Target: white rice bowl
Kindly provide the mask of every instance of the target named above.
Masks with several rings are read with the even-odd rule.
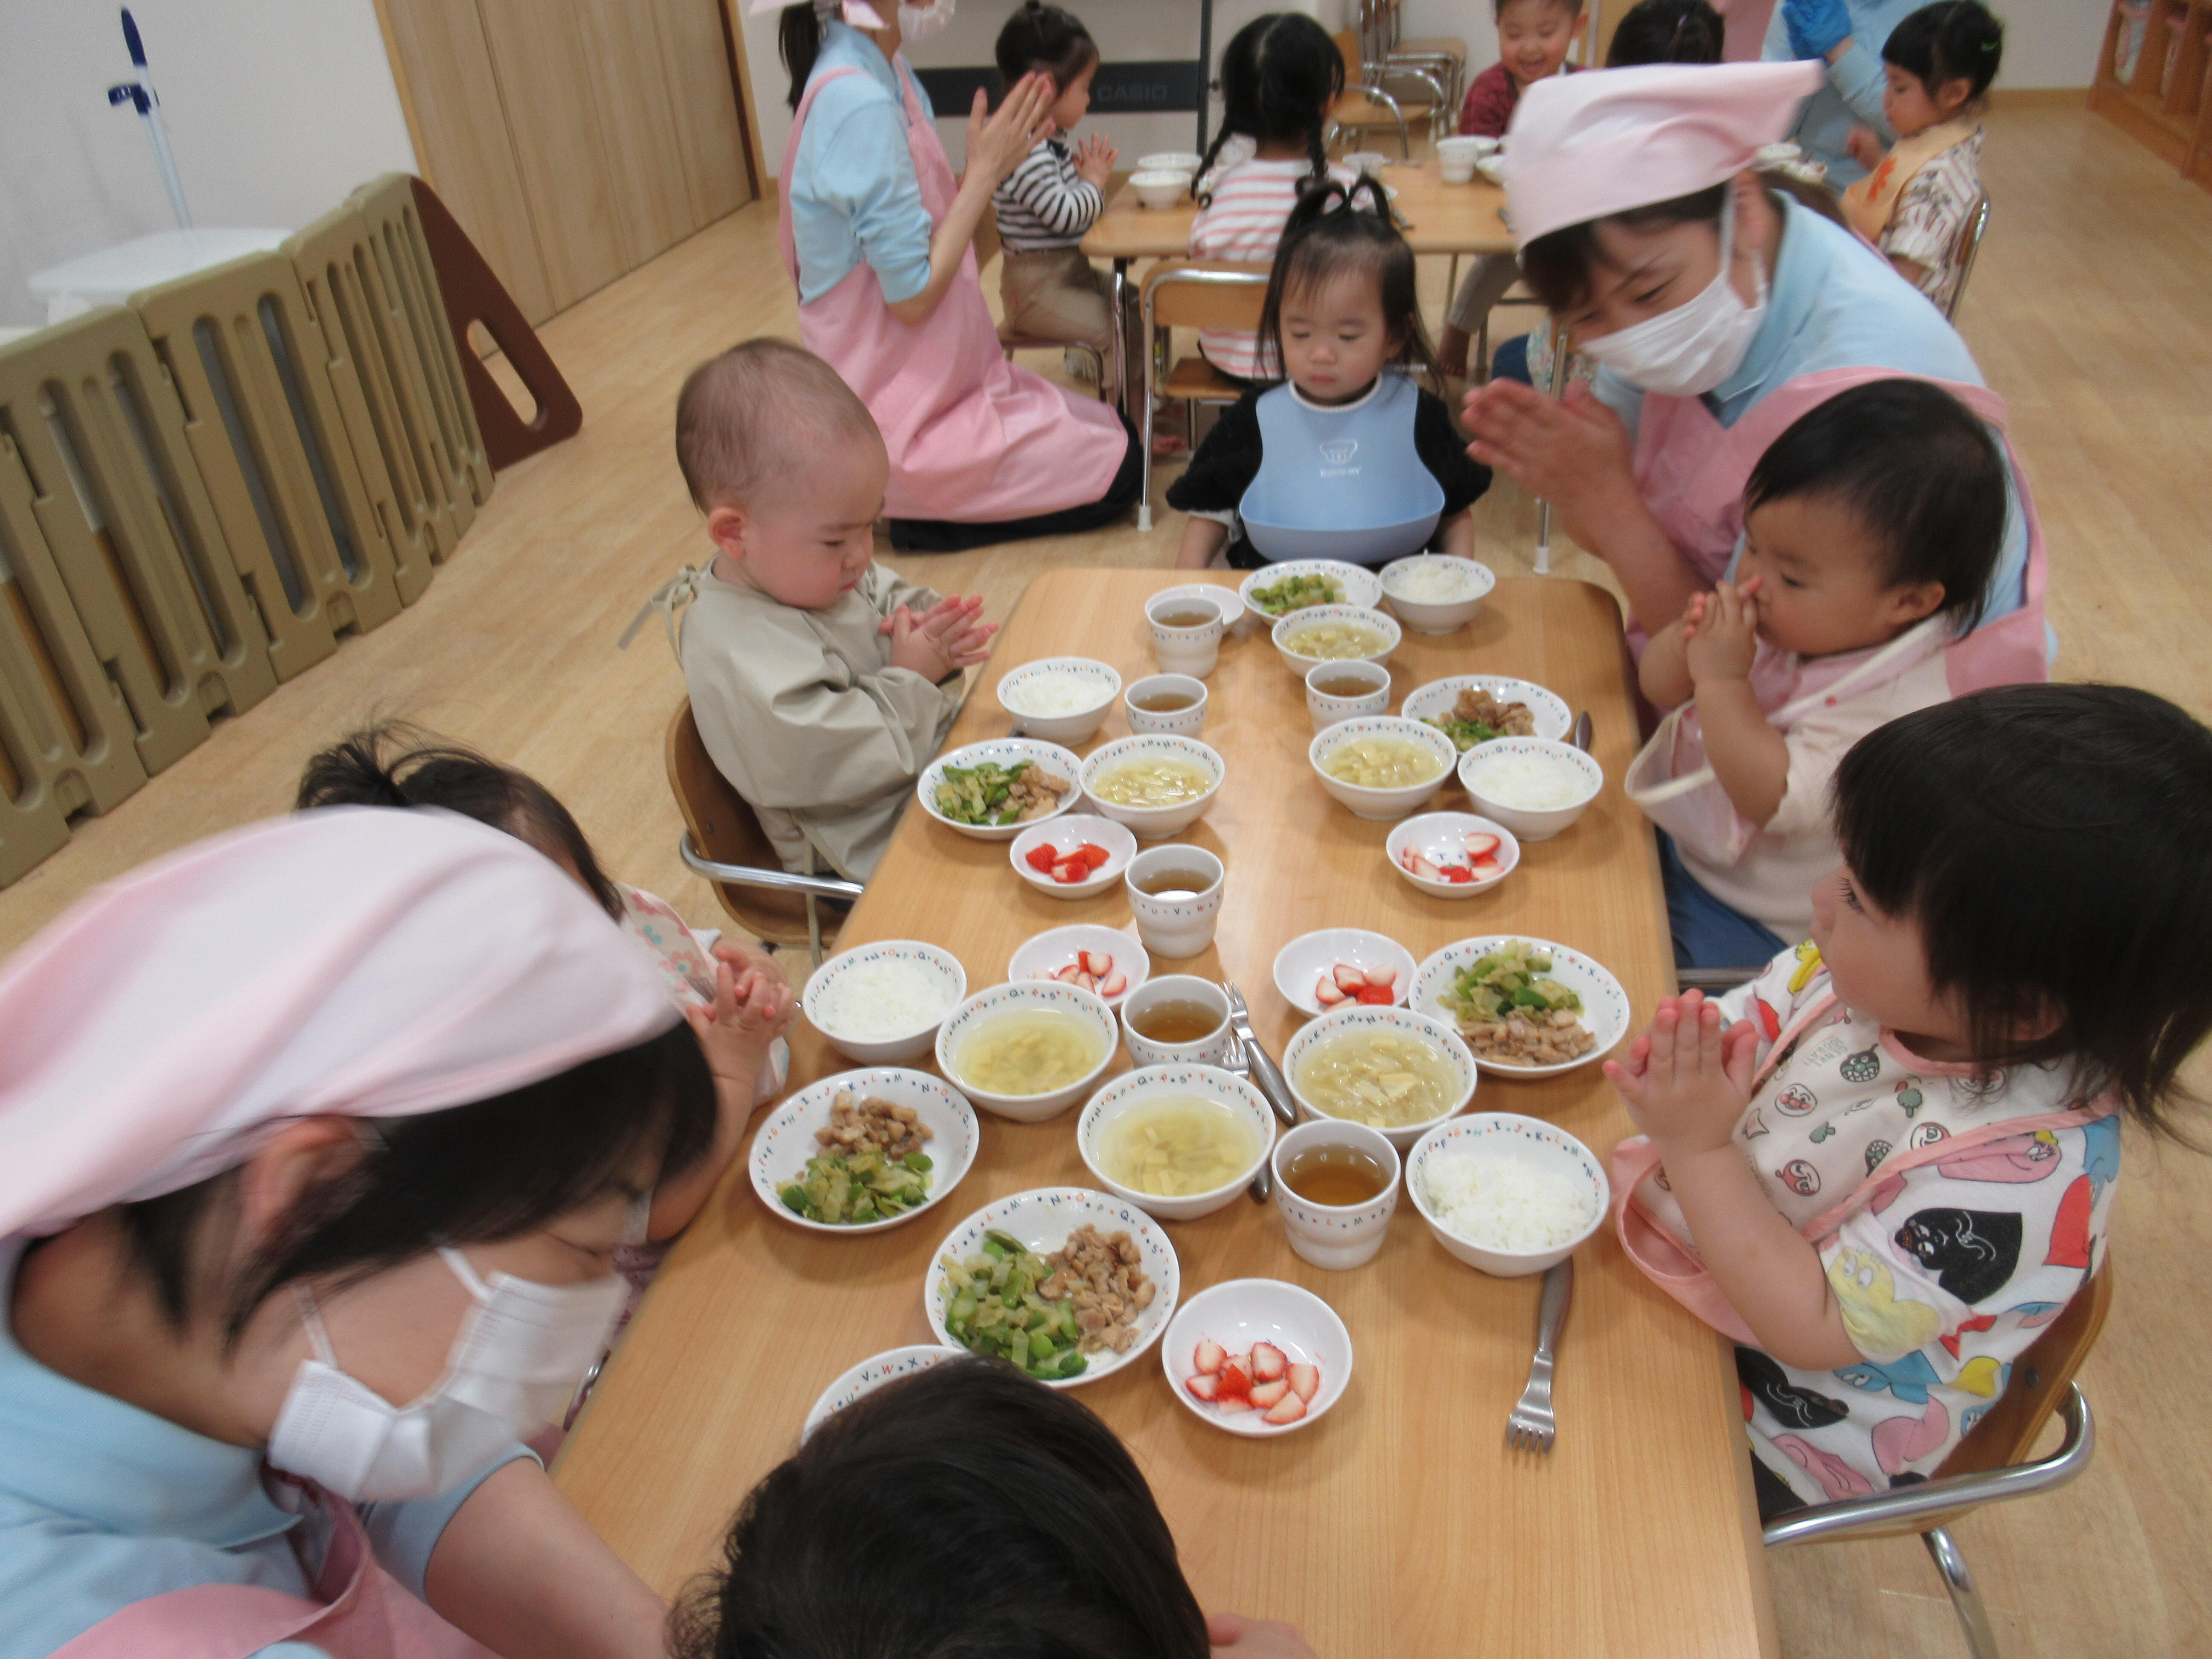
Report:
[[[1485,1112],[1447,1120],[1425,1134],[1406,1158],[1407,1189],[1436,1239],[1455,1258],[1495,1276],[1511,1277],[1540,1273],[1565,1259],[1602,1225],[1610,1210],[1611,1191],[1602,1163],[1577,1139],[1547,1122],[1515,1114]]]

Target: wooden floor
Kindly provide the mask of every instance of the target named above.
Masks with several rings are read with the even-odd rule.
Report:
[[[550,323],[544,334],[586,410],[582,435],[506,473],[457,555],[416,605],[234,721],[106,818],[80,823],[71,845],[0,896],[0,949],[11,949],[88,887],[185,842],[286,807],[301,762],[319,744],[372,714],[404,714],[532,770],[573,806],[611,872],[665,895],[696,922],[718,922],[712,898],[675,858],[679,823],[663,781],[660,737],[683,684],[656,625],[622,653],[616,636],[653,586],[706,546],[672,463],[672,398],[684,373],[705,355],[758,332],[796,335],[793,299],[775,254],[772,210],[758,204],[714,226]],[[1984,164],[1996,211],[1960,322],[1992,385],[2007,398],[2049,540],[2062,678],[2121,679],[2152,688],[2212,717],[2212,198],[2083,111],[2003,108],[1992,117]],[[1957,1531],[2014,1657],[2199,1656],[2212,1650],[2212,1158],[2134,1140],[2113,1234],[2119,1286],[2110,1324],[2082,1378],[2101,1433],[2095,1467],[2074,1487],[1969,1521]],[[1962,1654],[1941,1585],[1916,1542],[1802,1549],[1771,1559],[1784,1653],[1820,1659]],[[1061,565],[1170,563],[1181,520],[1164,512],[1157,526],[901,563],[939,587],[981,591],[1002,617],[1036,571]],[[1534,509],[1503,484],[1478,507],[1479,556],[1503,573],[1527,570]],[[1595,576],[1595,562],[1561,548],[1554,568]],[[1445,272],[1432,261],[1424,291],[1440,312]]]

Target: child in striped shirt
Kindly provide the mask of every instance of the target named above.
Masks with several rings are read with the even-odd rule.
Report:
[[[1007,88],[1032,72],[1048,76],[1058,96],[1048,112],[1053,129],[994,193],[993,203],[1001,246],[1002,331],[1007,336],[1080,343],[1097,351],[1105,368],[1108,395],[1117,393],[1109,283],[1080,252],[1079,242],[1103,207],[1103,192],[1118,152],[1100,133],[1072,148],[1063,136],[1084,118],[1099,58],[1097,46],[1079,20],[1062,9],[1030,0],[1006,23],[996,42],[995,60]]]

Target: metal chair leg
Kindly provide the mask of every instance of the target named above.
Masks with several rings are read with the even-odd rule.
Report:
[[[2000,1652],[1981,1597],[1958,1545],[1945,1528],[1938,1527],[1922,1534],[1923,1540],[1944,1581],[1972,1659],[2000,1659]]]
[[[1148,375],[1143,399],[1140,469],[1140,494],[1138,527],[1140,533],[1149,533],[1152,526],[1152,493],[1155,392],[1160,382],[1155,373]],[[1149,367],[1154,364],[1156,321],[1149,293],[1141,300],[1142,359]],[[1124,397],[1128,393],[1125,380]],[[1118,326],[1120,314],[1117,309],[1116,319]]]

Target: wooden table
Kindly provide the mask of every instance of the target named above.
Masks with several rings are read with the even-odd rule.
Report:
[[[1575,1303],[1559,1348],[1558,1444],[1548,1458],[1508,1452],[1503,1431],[1529,1364],[1540,1279],[1492,1279],[1451,1259],[1402,1202],[1381,1256],[1348,1273],[1316,1270],[1291,1254],[1273,1211],[1242,1200],[1209,1218],[1169,1224],[1188,1294],[1230,1277],[1275,1276],[1316,1291],[1346,1319],[1357,1355],[1350,1391],[1328,1419],[1288,1438],[1254,1443],[1211,1429],[1177,1404],[1152,1356],[1079,1392],[1127,1442],[1154,1487],[1203,1605],[1297,1620],[1323,1656],[1729,1655],[1772,1650],[1772,1633],[1735,1381],[1726,1346],[1641,1278],[1606,1231],[1579,1253]],[[1525,848],[1522,866],[1498,891],[1464,901],[1424,896],[1393,872],[1381,851],[1387,826],[1353,818],[1311,776],[1303,693],[1262,633],[1224,645],[1204,736],[1229,762],[1224,797],[1185,838],[1219,854],[1229,871],[1218,941],[1202,956],[1153,967],[1234,978],[1249,997],[1260,1036],[1278,1056],[1298,1019],[1273,988],[1271,959],[1289,938],[1328,924],[1377,928],[1421,957],[1459,937],[1512,930],[1593,953],[1623,980],[1641,1022],[1672,980],[1651,837],[1616,785],[1637,744],[1616,607],[1601,589],[1561,579],[1505,579],[1469,629],[1440,640],[1411,635],[1391,663],[1398,695],[1448,672],[1510,672],[1545,684],[1592,716],[1608,788],[1569,832]],[[789,1452],[815,1396],[845,1369],[877,1351],[931,1340],[921,1285],[939,1240],[967,1213],[1004,1194],[1049,1183],[1091,1184],[1073,1145],[1075,1109],[1042,1125],[985,1118],[981,1155],[957,1191],[913,1224],[867,1239],[828,1239],[778,1223],[750,1191],[742,1159],[673,1254],[556,1469],[557,1479],[612,1546],[664,1593],[708,1565],[727,1519],[750,1486]],[[1083,921],[1133,929],[1121,895],[1056,901],[1018,881],[1003,844],[968,840],[910,811],[840,941],[921,937],[955,951],[976,989],[1001,981],[1014,946],[1042,928]],[[1128,680],[1152,671],[1142,602],[1177,579],[1169,571],[1070,569],[1038,576],[1010,622],[950,742],[1005,733],[1011,722],[991,693],[999,673],[1037,656],[1076,652],[1111,661]],[[1482,1079],[1474,1105],[1553,1119],[1603,1152],[1627,1128],[1615,1097],[1595,1066],[1536,1084]],[[794,1085],[844,1067],[804,1024],[793,1036]],[[1117,709],[1095,742],[1127,730]]]
[[[1406,240],[1417,254],[1460,255],[1514,252],[1514,240],[1503,219],[1503,190],[1479,177],[1467,185],[1444,185],[1435,159],[1417,165],[1391,164],[1382,169],[1381,181],[1400,192],[1394,202]],[[1186,256],[1197,206],[1188,197],[1166,210],[1142,208],[1133,187],[1124,183],[1110,199],[1079,245],[1086,257],[1113,261],[1112,313],[1123,388],[1130,386],[1124,319],[1128,268],[1135,259]]]

